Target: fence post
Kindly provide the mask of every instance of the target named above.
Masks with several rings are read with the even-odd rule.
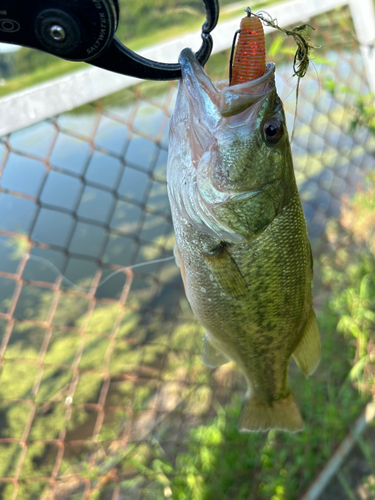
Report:
[[[350,0],[349,3],[350,10],[354,25],[357,38],[360,44],[360,48],[364,62],[367,79],[371,92],[375,93],[375,12],[372,0]]]

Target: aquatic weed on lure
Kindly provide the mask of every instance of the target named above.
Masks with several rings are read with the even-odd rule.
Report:
[[[256,13],[252,13],[250,8],[247,8],[246,11],[263,22],[266,25],[281,32],[288,37],[292,37],[297,46],[293,62],[293,76],[297,76],[296,95],[296,102],[293,127],[291,137],[291,141],[293,140],[295,124],[297,113],[300,81],[306,74],[310,63],[312,51],[317,48],[311,44],[310,37],[310,29],[315,30],[313,26],[306,24],[300,25],[290,30],[280,27],[276,18],[272,18],[266,11],[260,11]]]

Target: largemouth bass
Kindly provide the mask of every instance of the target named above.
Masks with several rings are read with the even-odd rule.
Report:
[[[313,271],[312,255],[303,212],[297,189],[283,107],[275,89],[274,64],[267,62],[265,75],[249,82],[228,87],[228,81],[212,83],[190,50],[185,48],[180,57],[182,72],[175,110],[171,123],[167,181],[176,239],[175,256],[181,271],[187,297],[197,318],[207,330],[204,339],[202,359],[207,366],[215,367],[233,360],[245,375],[248,386],[239,421],[239,431],[255,431],[273,429],[295,432],[303,429],[303,421],[288,383],[289,358],[291,354],[306,377],[317,368],[320,356],[320,339],[313,308],[311,286]]]

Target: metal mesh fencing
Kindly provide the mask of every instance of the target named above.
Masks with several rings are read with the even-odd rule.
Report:
[[[0,321],[1,343],[0,425],[0,497],[5,499],[172,498],[170,476],[190,476],[182,467],[170,472],[167,465],[186,457],[191,442],[203,449],[209,445],[199,429],[214,418],[220,427],[223,407],[230,402],[235,410],[231,420],[236,419],[245,384],[239,372],[230,364],[213,371],[202,364],[200,357],[203,329],[194,318],[186,301],[178,269],[170,258],[174,242],[165,178],[168,142],[168,125],[176,95],[176,83],[145,83],[2,138],[0,144]],[[338,16],[344,16],[350,28],[350,16],[345,9],[311,21],[321,35],[325,60],[315,62],[318,78],[313,69],[301,84],[293,152],[296,174],[314,251],[325,245],[324,231],[327,219],[339,217],[343,196],[352,196],[374,166],[375,139],[368,129],[359,126],[351,134],[348,127],[355,117],[356,96],[369,92],[356,40],[338,26]],[[264,473],[264,454],[271,437],[253,436],[251,462],[228,488],[228,498],[242,498],[239,491],[248,478],[245,470],[255,470],[252,498],[267,498]],[[290,130],[293,122],[295,80],[291,79],[290,62],[278,63],[277,89],[284,103]],[[227,75],[228,55],[219,54],[207,67],[221,77]],[[234,448],[250,446],[247,440],[233,444],[221,442],[217,452],[230,456]],[[342,435],[330,429],[332,441],[315,465],[319,468]],[[300,400],[306,422],[314,422],[314,403]],[[301,474],[294,491],[303,491],[316,469]],[[301,397],[307,386],[291,366]],[[310,396],[317,401],[325,381],[323,375],[315,394],[309,385]],[[299,443],[313,454],[315,443]],[[191,484],[182,498],[194,498]],[[351,420],[360,410],[356,402]],[[158,260],[145,266],[136,265]]]

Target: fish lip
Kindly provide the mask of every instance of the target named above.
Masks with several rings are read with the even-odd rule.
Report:
[[[214,83],[215,88],[219,94],[219,101],[218,106],[221,116],[225,117],[229,117],[240,113],[268,95],[276,89],[274,76],[275,72],[275,63],[267,63],[265,74],[256,79],[246,82],[230,86],[227,81],[217,82]]]

